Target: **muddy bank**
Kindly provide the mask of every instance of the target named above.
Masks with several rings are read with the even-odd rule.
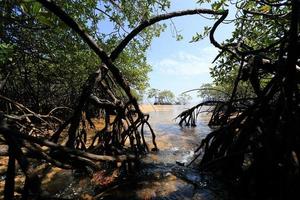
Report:
[[[198,126],[191,128],[178,126],[174,119],[185,107],[184,106],[160,105],[153,106],[149,105],[142,105],[141,108],[150,114],[150,122],[156,134],[156,138],[159,149],[159,152],[151,152],[141,160],[128,175],[123,174],[122,167],[108,173],[102,171],[84,174],[71,170],[63,170],[54,168],[47,172],[42,181],[42,196],[53,196],[57,198],[70,199],[168,199],[200,199],[204,200],[217,199],[227,199],[228,195],[222,184],[210,177],[205,175],[200,175],[200,172],[195,169],[179,166],[176,162],[185,165],[194,157],[194,150],[199,146],[200,142],[209,132],[210,128],[206,125],[210,116],[206,114],[201,114],[198,122]],[[147,130],[146,139],[151,150],[151,136],[149,130]]]

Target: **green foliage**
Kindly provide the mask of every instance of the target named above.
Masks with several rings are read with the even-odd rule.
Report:
[[[193,39],[189,42],[197,42],[203,39],[209,35],[211,28],[212,27],[205,26],[203,32],[201,33],[196,33],[196,35],[191,38]]]
[[[201,86],[198,92],[197,96],[203,99],[204,101],[209,100],[227,100],[229,99],[232,88],[232,86],[231,84],[223,85],[216,85],[209,83],[201,85]]]
[[[215,67],[211,70],[214,78],[214,85],[201,86],[226,91],[228,86],[232,92],[231,100],[216,104],[210,124],[220,126],[209,134],[198,149],[204,151],[200,165],[200,169],[218,174],[230,182],[242,192],[238,194],[240,199],[292,199],[300,195],[299,190],[299,164],[293,164],[300,154],[299,149],[293,147],[299,146],[299,136],[298,132],[300,119],[299,108],[299,71],[297,67],[299,63],[299,21],[300,1],[262,0],[253,1],[238,1],[229,6],[229,12],[236,12],[228,16],[235,16],[231,21],[235,26],[232,37],[219,45],[223,52],[216,58]],[[200,96],[218,97],[220,92],[208,90],[200,91]],[[255,96],[253,91],[243,92],[242,91],[251,85],[255,91]],[[191,118],[197,110],[195,109],[190,112],[185,111]],[[183,113],[181,122],[187,118]],[[217,30],[222,30],[222,23]],[[215,4],[216,9],[220,6]],[[242,98],[244,93],[246,98]],[[235,6],[236,10],[231,8]]]
[[[179,41],[183,40],[183,36],[179,34],[176,35],[176,40]]]
[[[174,93],[172,91],[168,90],[164,90],[160,92],[159,91],[158,96],[159,102],[163,102],[174,103],[175,97]]]
[[[213,1],[213,2],[210,0],[198,0],[197,3],[201,5],[201,4],[210,3],[211,9],[217,11],[224,10],[228,7],[228,3],[227,0],[223,0]],[[197,32],[192,38],[190,42],[197,42],[204,39],[205,38],[209,35],[211,29],[212,28],[208,26],[204,26],[204,28],[202,32]],[[215,16],[211,16],[214,18],[215,18]]]
[[[184,105],[188,104],[191,99],[192,101],[192,98],[189,94],[183,93],[181,94],[177,97],[177,103],[181,104],[179,105]]]
[[[136,98],[138,102],[141,102],[143,99],[143,91],[139,91],[134,89],[131,90],[132,95]]]
[[[34,0],[3,0],[0,5],[0,9],[3,19],[1,23],[0,54],[0,72],[3,78],[10,73],[10,77],[3,91],[6,95],[38,111],[47,110],[55,106],[61,105],[72,106],[80,93],[81,87],[89,74],[95,71],[101,63],[98,58],[81,39],[60,20]],[[121,0],[111,1],[105,0],[65,1],[59,0],[55,3],[62,8],[91,35],[95,38],[102,48],[109,52],[113,50],[130,30],[138,25],[141,21],[146,20],[156,13],[169,7],[169,0],[161,0],[157,1],[151,0],[127,1]],[[146,29],[130,43],[117,60],[116,64],[132,87],[138,90],[144,90],[148,85],[148,74],[151,70],[151,66],[147,63],[146,52],[153,38],[158,36],[165,26],[157,24]]]
[[[154,88],[150,88],[147,92],[147,98],[153,98],[157,96],[158,96],[159,90]]]
[[[161,91],[157,89],[153,88],[149,88],[147,92],[147,98],[155,98],[155,103],[160,104],[173,104],[175,101],[175,96],[173,92],[169,90],[165,90]]]
[[[218,0],[220,1],[216,1],[211,4],[211,7],[212,9],[217,11],[218,10],[223,10],[229,5],[225,2],[227,2],[227,0]]]
[[[237,48],[240,51],[246,51],[265,48],[273,44],[287,35],[289,18],[286,14],[290,11],[290,6],[271,6],[266,4],[261,1],[243,1],[233,2],[226,0],[211,1],[207,0],[198,1],[199,4],[207,3],[211,4],[212,9],[219,10],[229,9],[230,16],[236,16],[227,23],[233,23],[235,27],[234,31],[232,33],[232,37],[224,41],[222,45],[231,45],[239,44]],[[240,64],[240,60],[228,52],[220,51],[220,54],[216,60],[214,66],[211,70],[211,76],[213,77],[215,85],[225,85],[232,80]],[[270,60],[276,58],[281,54],[277,47],[277,50],[259,52],[259,55],[263,57],[267,56]],[[207,36],[210,30],[206,27],[202,33],[198,33],[193,37],[192,42],[197,42]],[[217,31],[222,29],[222,23]],[[278,3],[278,1],[271,2]],[[272,15],[275,17],[270,17]]]
[[[0,45],[0,64],[3,65],[7,62],[10,61],[10,62],[12,61],[13,45],[2,43]]]
[[[230,97],[234,86],[236,75],[237,77],[237,72],[238,71],[234,70],[225,76],[221,76],[223,77],[227,77],[225,79],[221,81],[217,81],[216,83],[207,83],[200,86],[197,96],[205,100],[215,99],[216,100],[229,100]],[[255,97],[255,94],[251,85],[248,81],[240,81],[237,87],[235,98],[239,99],[240,98],[244,98]]]

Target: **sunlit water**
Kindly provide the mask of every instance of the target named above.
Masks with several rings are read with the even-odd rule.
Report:
[[[202,139],[210,132],[210,128],[206,125],[209,119],[209,115],[205,114],[200,114],[197,126],[193,128],[187,127],[181,128],[174,119],[178,114],[186,108],[185,106],[156,106],[150,113],[150,121],[157,137],[156,139],[159,151],[149,153],[142,161],[140,165],[136,168],[131,176],[125,180],[111,188],[103,191],[97,191],[89,179],[85,178],[77,179],[72,176],[71,172],[65,172],[65,177],[62,181],[65,187],[61,186],[59,192],[55,195],[60,198],[72,198],[93,199],[171,199],[175,200],[188,199],[201,200],[224,199],[228,199],[228,195],[225,191],[223,185],[207,175],[200,175],[199,171],[190,167],[181,166],[177,164],[185,165],[190,162],[194,155],[194,151],[199,145]],[[149,142],[149,146],[151,150],[151,137],[148,133],[146,138]]]
[[[199,119],[196,127],[181,127],[178,125],[178,121],[179,120],[175,121],[176,116],[189,107],[185,106],[175,106],[170,105],[166,106],[155,106],[156,111],[149,112],[150,116],[150,122],[152,126],[155,131],[157,138],[156,140],[160,151],[156,153],[151,153],[145,160],[150,162],[166,164],[173,164],[177,161],[181,163],[187,163],[193,157],[194,151],[199,145],[201,141],[210,131],[210,129],[207,125],[210,116],[206,113],[202,113],[199,117]]]

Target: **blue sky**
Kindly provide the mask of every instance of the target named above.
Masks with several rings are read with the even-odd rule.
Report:
[[[168,27],[165,32],[162,33],[159,38],[155,38],[152,43],[151,47],[148,51],[147,56],[148,62],[153,66],[153,71],[149,74],[150,80],[150,87],[162,90],[166,89],[172,91],[177,95],[184,91],[200,87],[200,84],[212,82],[209,72],[209,68],[213,66],[211,63],[217,54],[217,49],[209,42],[208,38],[195,43],[189,43],[193,36],[197,32],[201,32],[205,26],[214,24],[214,20],[208,20],[198,15],[191,16],[187,16],[174,18],[172,20],[175,25],[177,30],[184,38],[183,40],[177,42],[171,27],[172,22],[169,20],[163,21]],[[201,7],[193,0],[171,0],[171,6],[170,11],[199,8],[204,8],[202,5]],[[216,37],[217,41],[222,41],[230,37],[233,29],[233,25],[229,25],[221,24],[222,28],[217,30]],[[190,93],[194,98],[196,94]]]

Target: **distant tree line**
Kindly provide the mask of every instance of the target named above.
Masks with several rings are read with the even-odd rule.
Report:
[[[176,98],[174,93],[172,91],[168,90],[164,90],[160,91],[160,90],[154,88],[150,88],[147,92],[147,98],[153,99],[154,97],[154,105],[172,105],[176,104],[183,105],[190,103],[188,102],[193,98],[189,95],[184,93],[182,94],[181,94]]]

